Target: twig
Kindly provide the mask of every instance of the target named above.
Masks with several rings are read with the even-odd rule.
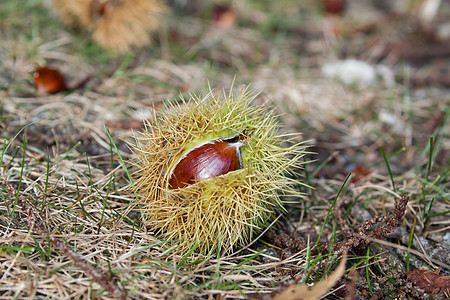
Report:
[[[321,245],[322,250],[332,252],[338,255],[341,255],[351,250],[356,249],[364,245],[370,245],[373,241],[373,239],[382,239],[399,226],[401,218],[402,218],[406,210],[407,204],[410,196],[404,195],[396,203],[394,212],[389,216],[379,216],[367,221],[359,227],[358,232],[349,234],[346,239],[337,243],[330,249],[330,243],[326,243]],[[375,224],[385,222],[385,224],[370,232],[369,231]]]

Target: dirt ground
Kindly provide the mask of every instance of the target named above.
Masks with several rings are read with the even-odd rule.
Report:
[[[152,33],[152,44],[120,52],[101,48],[93,35],[93,29],[67,25],[52,9],[51,0],[3,0],[0,4],[0,121],[2,149],[0,175],[0,299],[266,299],[279,296],[292,284],[317,284],[332,273],[345,252],[347,256],[346,271],[331,289],[318,296],[327,299],[444,299],[450,295],[450,217],[449,179],[450,127],[450,3],[446,1],[296,1],[292,0],[204,1],[168,1],[161,28]],[[127,144],[135,132],[143,129],[143,119],[151,118],[153,110],[162,111],[168,102],[190,97],[191,93],[205,95],[211,88],[215,94],[230,90],[239,92],[245,86],[258,93],[254,105],[271,104],[280,115],[281,132],[300,132],[308,148],[304,166],[294,175],[305,198],[286,198],[286,212],[277,212],[277,220],[249,245],[236,246],[232,253],[210,257],[192,253],[181,255],[176,247],[158,239],[158,235],[142,221],[138,204],[130,188],[133,155]],[[65,78],[65,89],[54,93],[45,92],[35,84],[36,67],[57,68]]]

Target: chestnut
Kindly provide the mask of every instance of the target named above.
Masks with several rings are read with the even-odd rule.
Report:
[[[52,0],[51,3],[54,10],[60,17],[62,22],[71,26],[84,28],[86,32],[91,32],[95,41],[105,49],[124,54],[131,52],[136,47],[141,47],[151,45],[151,40],[150,35],[158,31],[162,26],[168,8],[164,1],[157,0],[72,0]]]
[[[182,255],[195,252],[208,256],[218,253],[231,252],[234,247],[250,242],[273,220],[278,212],[283,211],[283,195],[289,195],[291,199],[300,199],[304,196],[297,185],[305,185],[297,177],[288,175],[303,166],[302,158],[305,153],[305,146],[298,141],[299,135],[279,133],[278,116],[266,106],[252,104],[256,94],[246,89],[235,95],[231,93],[219,98],[211,92],[202,98],[194,95],[179,102],[169,102],[167,109],[155,110],[151,119],[145,122],[145,128],[134,136],[135,142],[130,145],[134,154],[133,163],[135,167],[133,187],[142,211],[143,221],[157,238],[171,245],[176,244],[176,251]]]
[[[220,139],[206,143],[192,150],[184,156],[174,169],[169,185],[173,189],[181,188],[187,185],[192,184],[200,180],[223,175],[241,168],[241,162],[240,147],[244,144],[239,141],[239,136],[227,139]]]
[[[65,80],[64,76],[59,70],[47,67],[38,67],[33,73],[34,83],[36,87],[40,93],[47,94],[58,93],[66,88]]]

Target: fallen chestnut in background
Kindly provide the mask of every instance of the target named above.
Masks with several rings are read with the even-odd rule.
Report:
[[[43,66],[44,67],[38,67],[33,73],[34,83],[40,94],[50,94],[57,93],[61,91],[66,89],[65,77],[59,70]]]

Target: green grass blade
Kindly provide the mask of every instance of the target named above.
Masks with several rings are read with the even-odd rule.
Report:
[[[134,187],[134,184],[130,173],[129,172],[125,162],[117,147],[117,146],[114,142],[111,136],[109,129],[106,126],[104,127],[109,138],[111,143],[116,151],[116,155],[117,154],[122,165],[127,175],[129,181],[132,188]],[[137,200],[137,196],[135,192],[135,196]]]
[[[414,232],[415,224],[416,226],[417,217],[414,218],[413,227],[412,225],[410,235],[408,243],[407,259],[406,266],[406,270],[409,271],[410,263],[410,251],[412,243]]]
[[[16,195],[11,213],[11,220],[14,216],[14,215],[19,196],[21,193],[22,179],[24,170],[26,153],[26,137],[24,134],[23,139],[23,147],[22,151],[23,151],[21,167],[19,177],[19,181],[17,190]]]
[[[349,173],[346,178],[344,182],[341,186],[334,200],[329,209],[325,219],[322,225],[319,235],[315,244],[316,248],[318,246],[322,233],[323,235],[324,228],[332,212],[332,210],[344,187],[348,181],[352,174],[353,173]]]
[[[389,175],[391,180],[392,186],[394,192],[398,192],[397,191],[393,177],[393,176],[388,159],[386,156],[384,149],[381,145],[380,148],[380,149],[382,153],[383,157],[384,160],[388,170]]]

